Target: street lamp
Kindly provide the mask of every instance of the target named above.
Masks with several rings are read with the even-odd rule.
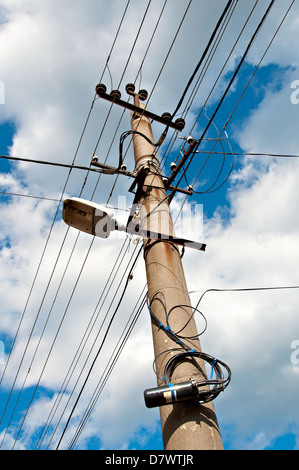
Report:
[[[76,198],[66,199],[63,208],[63,219],[66,224],[79,230],[89,234],[95,236],[105,239],[110,236],[111,231],[116,230],[120,230],[124,231],[126,230],[125,226],[118,224],[115,219],[113,211],[96,203],[82,199]]]
[[[79,230],[94,236],[106,239],[110,236],[111,232],[115,230],[121,231],[147,239],[160,240],[195,249],[205,251],[207,245],[191,241],[166,234],[157,233],[151,230],[142,230],[138,225],[134,226],[125,226],[117,221],[112,210],[93,202],[78,198],[71,198],[64,201],[63,212],[63,219],[66,224]]]

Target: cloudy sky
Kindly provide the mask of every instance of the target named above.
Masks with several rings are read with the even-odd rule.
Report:
[[[108,240],[95,239],[67,227],[63,221],[60,202],[73,195],[114,207],[118,217],[126,221],[133,195],[128,193],[132,180],[80,170],[0,158],[0,309],[0,370],[1,374],[0,443],[2,449],[68,448],[87,449],[163,449],[158,411],[145,409],[143,391],[156,385],[150,321],[147,309],[141,309],[146,283],[143,260],[137,241],[123,236]],[[215,403],[225,449],[296,449],[299,445],[299,338],[298,219],[299,141],[299,52],[298,48],[299,6],[290,0],[276,0],[212,124],[206,137],[212,140],[202,142],[181,184],[192,184],[197,192],[187,203],[204,208],[203,238],[208,247],[206,253],[186,251],[183,261],[191,300],[206,316],[209,326],[201,339],[202,350],[226,362],[232,370],[232,383]],[[126,99],[125,85],[132,82],[149,91],[148,109],[157,114],[174,111],[226,5],[226,0],[137,0],[84,0],[0,0],[0,155],[5,156],[88,167],[95,152],[100,161],[117,166],[120,136],[130,129],[129,113],[95,97],[95,85],[103,81],[109,90],[118,88]],[[186,129],[177,135],[170,131],[159,153],[167,175],[172,161],[179,157],[184,137],[200,139],[270,2],[241,0],[233,3],[232,15],[206,68],[200,68],[178,113],[186,118]],[[125,144],[127,169],[133,169],[133,151],[128,138]],[[182,231],[186,237],[197,237],[185,219]],[[165,129],[159,124],[152,124],[156,140]],[[174,212],[179,210],[184,200],[180,195],[173,203]],[[99,349],[100,353],[83,389],[84,382]],[[133,278],[124,291],[128,275],[133,267]],[[108,332],[108,325],[116,311],[116,317]],[[208,158],[207,149],[217,152]]]

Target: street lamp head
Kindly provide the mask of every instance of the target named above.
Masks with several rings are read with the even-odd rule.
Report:
[[[137,226],[132,225],[126,226],[116,221],[112,210],[93,202],[78,198],[72,198],[65,200],[63,208],[63,219],[66,224],[79,230],[89,234],[103,239],[107,239],[112,231],[117,230],[146,239],[158,240],[176,244],[200,250],[205,251],[206,245],[184,239],[178,238],[172,235],[165,233],[159,233],[148,229],[144,230],[137,225]]]
[[[79,230],[94,236],[106,239],[110,236],[111,231],[121,229],[115,220],[113,211],[105,207],[90,201],[78,198],[72,198],[65,200],[63,208],[63,219],[66,224]]]

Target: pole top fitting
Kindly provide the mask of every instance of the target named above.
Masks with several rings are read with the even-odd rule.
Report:
[[[148,94],[147,90],[141,89],[137,94],[135,91],[136,89],[134,84],[130,83],[126,85],[126,91],[128,95],[135,97],[137,96],[141,101],[146,101],[147,97],[148,99]]]

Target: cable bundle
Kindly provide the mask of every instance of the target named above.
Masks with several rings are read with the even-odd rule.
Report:
[[[197,308],[190,307],[186,305],[180,305],[173,307],[168,313],[165,304],[159,297],[155,296],[149,306],[148,306],[153,323],[165,332],[169,338],[181,347],[165,351],[163,354],[177,353],[168,360],[165,365],[163,371],[163,381],[165,386],[147,390],[144,393],[145,403],[148,408],[173,404],[184,401],[190,401],[196,404],[203,404],[214,400],[229,384],[231,380],[231,370],[225,363],[212,356],[195,349],[186,344],[186,340],[189,342],[194,340],[206,330],[207,324],[205,317]],[[196,337],[186,337],[179,335],[185,328],[190,320],[186,324],[178,333],[174,332],[171,328],[169,322],[169,316],[176,308],[188,308],[194,311],[192,317],[196,311],[201,314],[205,322],[205,329]],[[187,360],[194,360],[196,357],[211,365],[211,378],[198,381],[192,378],[187,382],[173,384],[173,375],[175,370],[179,365]],[[154,313],[152,307],[153,301],[158,301],[163,307],[166,317],[166,325],[160,322]],[[226,379],[224,375],[223,369],[226,373]]]

